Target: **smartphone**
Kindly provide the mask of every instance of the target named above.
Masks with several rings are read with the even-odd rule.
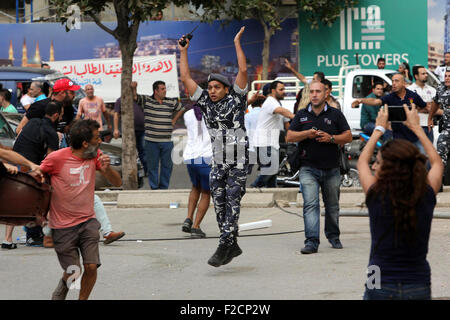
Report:
[[[389,115],[388,117],[388,121],[393,122],[401,122],[406,121],[406,114],[403,106],[388,106],[388,111]],[[411,108],[410,105],[409,108]]]

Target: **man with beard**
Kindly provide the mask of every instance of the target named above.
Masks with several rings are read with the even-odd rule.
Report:
[[[232,87],[227,77],[220,74],[210,74],[208,78],[208,89],[204,90],[192,79],[189,69],[187,50],[190,42],[187,38],[185,47],[179,44],[180,56],[180,71],[181,79],[192,100],[197,102],[205,119],[205,123],[209,131],[213,150],[213,157],[210,178],[210,186],[220,232],[219,245],[212,257],[208,260],[208,264],[217,267],[227,264],[234,258],[243,253],[237,243],[238,229],[238,222],[240,211],[240,202],[245,193],[248,159],[248,141],[245,130],[244,117],[247,106],[246,98],[248,83],[246,58],[239,41],[246,27],[242,27],[235,37],[234,41],[239,69],[234,85]]]
[[[417,93],[406,88],[405,76],[400,73],[395,73],[392,78],[392,93],[378,98],[367,98],[357,99],[351,104],[354,109],[357,105],[362,103],[369,106],[402,106],[405,104],[409,106],[413,104],[419,109],[424,109],[427,105]],[[392,122],[391,125],[394,139],[405,139],[416,145],[423,154],[424,152],[423,148],[416,135],[404,125],[399,122]]]
[[[432,102],[436,94],[436,89],[431,86],[427,84],[428,78],[428,74],[426,69],[422,66],[414,66],[412,69],[413,76],[415,79],[415,83],[409,86],[408,89],[417,93],[427,105],[427,107],[419,111],[420,125],[424,130],[427,136],[432,143],[434,139],[433,130],[428,130],[428,114],[431,110]]]
[[[273,81],[270,85],[270,92],[263,104],[259,113],[257,122],[256,131],[254,135],[254,143],[257,148],[257,156],[260,172],[256,180],[251,186],[259,188],[261,187],[276,188],[276,174],[278,173],[279,161],[279,148],[280,150],[279,139],[280,131],[283,127],[284,119],[294,119],[294,114],[282,106],[280,101],[284,99],[285,95],[285,85],[280,81]]]
[[[79,90],[80,86],[74,84],[71,80],[67,78],[63,78],[56,81],[53,87],[53,92],[50,98],[45,99],[35,102],[31,104],[22,120],[16,129],[16,133],[19,134],[28,121],[33,118],[44,118],[45,114],[45,109],[48,103],[52,101],[57,101],[63,104],[64,111],[64,115],[62,121],[68,124],[74,119],[74,110],[72,104],[72,102],[75,96],[75,91]]]
[[[70,131],[71,141],[71,147],[61,149],[50,154],[45,158],[40,167],[43,172],[50,175],[53,192],[48,217],[49,225],[53,232],[53,239],[55,248],[60,264],[64,271],[63,276],[52,296],[52,300],[64,300],[68,292],[70,285],[67,281],[70,275],[76,270],[81,270],[79,251],[82,255],[84,270],[79,297],[80,300],[87,300],[95,284],[97,276],[97,269],[100,265],[99,250],[98,244],[100,224],[95,217],[94,204],[95,174],[98,169],[109,181],[113,185],[119,187],[122,182],[119,174],[111,168],[109,156],[102,154],[99,148],[101,141],[99,134],[99,124],[93,120],[78,120],[72,126]]]
[[[327,92],[324,84],[320,82],[313,82],[310,87],[310,93],[311,102],[307,108],[298,111],[288,131],[286,139],[289,142],[299,142],[301,164],[300,173],[300,182],[304,204],[303,211],[305,230],[305,247],[301,250],[301,254],[310,254],[318,252],[320,229],[320,212],[319,187],[322,191],[322,196],[325,207],[325,234],[334,249],[343,249],[339,238],[340,234],[339,225],[339,194],[340,180],[339,157],[339,146],[352,141],[352,136],[350,128],[342,112],[335,108],[329,106],[327,102]]]
[[[45,108],[50,102],[54,101],[62,103],[63,107],[63,115],[61,121],[66,124],[64,131],[67,133],[75,116],[72,103],[75,96],[75,92],[81,88],[79,85],[75,85],[69,78],[64,78],[56,81],[53,87],[51,98],[45,99],[32,104],[23,118],[16,130],[19,135],[24,125],[28,123],[30,119],[37,118],[44,118],[45,114]],[[105,209],[104,208],[100,198],[95,195],[95,209],[98,220],[102,223],[102,228],[101,228],[105,242],[103,243],[108,244],[121,238],[126,234],[122,231],[116,232],[113,231]],[[48,228],[43,228],[44,236],[44,247],[53,247],[53,243],[50,231]],[[65,147],[67,145],[64,137],[59,147]]]

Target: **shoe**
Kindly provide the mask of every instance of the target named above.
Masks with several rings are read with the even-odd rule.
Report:
[[[43,238],[36,239],[30,238],[28,238],[26,242],[26,246],[37,247],[43,247]]]
[[[186,218],[184,222],[183,221],[182,231],[187,233],[191,233],[191,228],[193,223],[191,219],[187,218]]]
[[[205,238],[206,236],[206,234],[200,229],[202,228],[191,228],[191,237],[194,238]]]
[[[329,240],[329,241],[334,249],[343,249],[342,243],[341,243],[339,239],[332,239],[334,240]]]
[[[317,253],[318,249],[309,244],[305,245],[305,247],[301,249],[301,253],[304,254],[308,254]]]
[[[60,279],[60,280],[57,286],[52,295],[52,300],[65,300],[69,289],[63,279]]]
[[[52,236],[44,236],[43,241],[43,246],[46,248],[54,248],[54,244],[53,241]]]
[[[111,231],[107,236],[104,236],[104,244],[106,245],[118,240],[124,236],[126,234],[123,232],[115,232]]]
[[[217,249],[216,251],[213,255],[208,261],[208,264],[212,266],[217,267],[221,266],[227,259],[228,257],[228,251],[230,250],[230,246],[226,246],[225,244],[220,244]]]
[[[228,252],[227,258],[225,260],[222,264],[223,265],[225,265],[229,263],[235,257],[236,257],[243,253],[242,252],[241,248],[238,245],[236,241],[231,245],[231,246]]]
[[[15,243],[6,244],[8,243],[2,243],[1,248],[3,249],[12,250],[10,249],[15,249],[17,248],[17,244]]]

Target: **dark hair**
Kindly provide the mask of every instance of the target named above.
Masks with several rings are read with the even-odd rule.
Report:
[[[411,82],[413,79],[413,78],[411,74],[411,70],[409,64],[407,62],[404,62],[400,64],[403,65],[406,70],[407,68],[408,72],[408,78]]]
[[[11,100],[12,95],[10,91],[7,89],[2,89],[0,92],[0,96],[2,96],[6,101],[10,102]]]
[[[313,73],[315,74],[313,75],[318,75],[318,76],[322,82],[323,79],[325,79],[325,74],[323,72],[317,71]]]
[[[332,82],[329,80],[325,78],[326,79],[322,79],[320,82],[324,84],[324,85],[330,87],[328,88],[332,89]]]
[[[45,63],[41,63],[41,68],[43,68],[45,66],[49,66],[49,64]]]
[[[415,76],[419,74],[419,70],[420,68],[424,68],[424,66],[419,65],[415,65],[414,67],[413,65],[412,72],[412,73],[415,79]]]
[[[159,85],[165,85],[165,82],[158,80],[160,81],[155,81],[153,84],[153,92],[157,90],[159,87]]]
[[[99,123],[94,120],[89,119],[85,120],[76,120],[73,124],[70,130],[70,134],[71,146],[75,149],[81,149],[83,142],[90,142],[93,137],[93,131],[99,129],[100,127]]]
[[[61,103],[57,101],[50,101],[45,108],[45,115],[51,116],[55,114],[56,113],[61,114],[62,107],[62,103]]]
[[[385,58],[381,57],[379,57],[377,61],[377,64],[382,61],[385,62],[386,62]]]
[[[372,88],[374,88],[378,85],[382,85],[384,88],[384,83],[379,81],[375,81],[377,82],[374,82]]]
[[[389,205],[383,204],[384,208],[391,208],[394,219],[396,239],[397,240],[399,235],[412,245],[416,239],[417,221],[416,207],[424,198],[427,188],[427,180],[426,157],[421,153],[417,147],[407,140],[399,139],[388,141],[380,150],[382,161],[380,171],[378,175],[376,183],[370,189],[367,195],[366,203],[376,200],[379,195],[383,201],[389,200]]]
[[[272,93],[272,90],[276,90],[276,89],[278,85],[279,84],[283,84],[284,86],[284,83],[278,80],[276,80],[270,83],[269,92]]]

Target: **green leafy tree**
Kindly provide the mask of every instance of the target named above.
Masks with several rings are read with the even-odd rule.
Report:
[[[275,32],[282,29],[281,24],[288,18],[293,17],[300,11],[308,12],[308,20],[311,24],[311,28],[317,28],[320,23],[330,25],[337,19],[342,9],[356,5],[359,0],[343,0],[339,1],[319,0],[300,0],[292,1],[292,5],[287,5],[285,1],[277,0],[233,0],[227,13],[231,17],[240,19],[253,18],[259,21],[264,30],[263,51],[262,49],[263,70],[262,79],[266,80],[268,76],[268,72],[270,48],[270,41]]]
[[[50,4],[56,11],[56,15],[65,26],[67,31],[71,31],[74,21],[74,14],[91,17],[98,26],[117,40],[120,48],[122,63],[121,86],[121,100],[122,110],[121,114],[122,126],[122,176],[124,189],[134,189],[138,187],[134,127],[133,100],[131,88],[133,58],[137,45],[137,36],[139,28],[141,22],[150,20],[169,5],[170,1],[162,0],[50,0]],[[224,1],[211,0],[207,1],[193,0],[189,1],[195,9],[203,8],[209,19],[217,19],[224,11]],[[117,19],[117,26],[113,29],[102,23],[99,15],[107,9],[111,4],[114,9]],[[177,6],[186,5],[186,1],[174,0],[173,3]]]

